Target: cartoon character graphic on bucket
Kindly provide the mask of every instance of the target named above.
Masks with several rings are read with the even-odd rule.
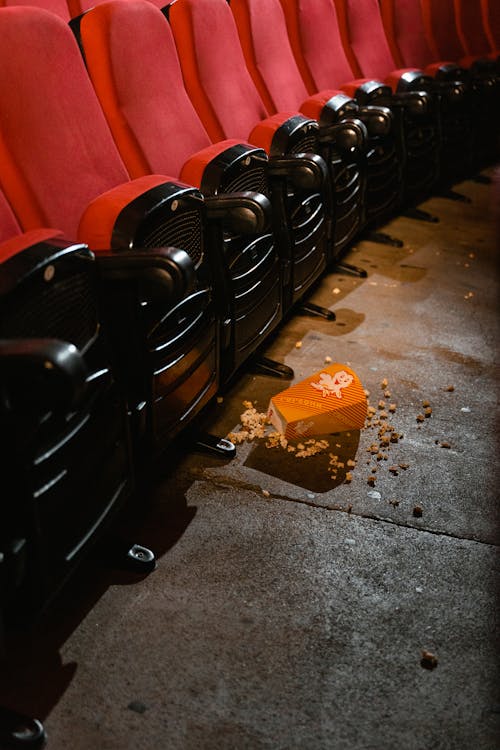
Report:
[[[343,370],[341,370],[332,375],[323,371],[320,375],[320,380],[316,383],[312,382],[310,386],[322,392],[323,399],[334,394],[338,399],[342,398],[342,389],[347,388],[354,380],[353,376]]]

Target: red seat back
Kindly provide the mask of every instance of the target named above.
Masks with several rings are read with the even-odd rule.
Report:
[[[24,229],[40,226],[57,226],[69,237],[77,237],[80,218],[85,208],[96,196],[129,179],[91,85],[78,46],[70,29],[61,19],[46,11],[34,8],[13,7],[0,10],[0,96],[3,114],[0,123],[0,173],[4,190]],[[18,39],[24,39],[21,47]]]
[[[378,0],[335,0],[343,42],[346,50],[351,49],[350,55],[356,60],[357,75],[375,79],[384,80],[389,73],[398,66],[392,55],[384,30]]]
[[[472,57],[476,57],[487,56],[490,52],[490,44],[484,26],[480,0],[454,0],[457,29],[459,38],[467,56]]]
[[[267,117],[268,113],[247,69],[234,19],[226,0],[177,0],[169,7],[169,17],[179,56],[186,89],[212,141],[218,141],[228,137],[246,140],[256,123]]]
[[[495,0],[481,0],[481,11],[483,15],[483,22],[484,26],[491,50],[496,50],[500,49],[500,4]]]
[[[336,12],[332,0],[281,0],[285,14],[290,42],[296,59],[309,93],[313,93],[332,88],[338,88],[355,77],[342,43]]]
[[[426,38],[420,0],[380,0],[380,5],[385,32],[392,55],[398,67],[411,67],[424,68],[434,60],[431,50]]]
[[[195,152],[210,145],[210,140],[185,90],[172,32],[166,19],[159,9],[144,0],[129,0],[129,2],[107,2],[97,6],[80,20],[80,30],[88,71],[122,157],[132,178],[151,173],[162,173],[178,177],[186,160]]]
[[[424,25],[428,42],[434,59],[458,61],[463,57],[465,53],[459,38],[456,23],[454,4],[454,0],[421,0]]]
[[[107,1],[108,0],[64,0],[67,4],[71,18],[76,18],[88,10]],[[168,5],[167,0],[147,0],[155,6],[160,9]],[[40,2],[60,2],[63,0],[37,0]],[[28,0],[24,0],[26,4]]]
[[[100,4],[100,0],[67,0],[67,4],[71,18],[75,18],[88,10],[96,5]]]
[[[231,7],[236,22],[243,51],[248,69],[268,110],[274,112],[299,108],[309,93],[301,76],[290,45],[285,18],[279,0],[231,0]]]
[[[483,17],[483,22],[490,46],[492,51],[496,51],[500,49],[500,3],[496,0],[481,0],[481,6]]]
[[[38,7],[51,12],[60,17],[63,21],[68,22],[70,19],[70,12],[66,0],[0,0],[0,7],[24,6],[29,5],[34,7]]]

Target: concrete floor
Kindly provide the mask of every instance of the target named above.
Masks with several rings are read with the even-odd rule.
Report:
[[[391,423],[405,436],[390,448],[388,461],[376,461],[368,451],[376,433],[370,429],[330,437],[333,453],[358,460],[350,485],[330,479],[327,454],[301,460],[261,442],[239,444],[236,459],[225,463],[198,453],[168,453],[148,512],[134,533],[137,540],[157,550],[158,570],[144,578],[87,565],[28,639],[14,646],[12,662],[4,671],[3,701],[44,720],[51,750],[481,750],[500,747],[499,613],[498,414],[498,250],[494,232],[492,187],[467,181],[456,188],[473,200],[467,205],[434,197],[423,206],[441,218],[438,225],[398,217],[385,228],[406,242],[401,250],[361,241],[346,258],[368,270],[368,279],[334,273],[325,277],[312,299],[336,311],[336,323],[297,315],[285,325],[266,353],[294,367],[296,380],[322,368],[326,356],[353,367],[377,407],[385,377],[397,408]],[[265,376],[245,374],[212,412],[207,426],[223,435],[237,428],[244,399],[265,411],[270,397],[288,384]],[[437,657],[435,669],[422,667],[423,650]],[[423,400],[431,403],[432,416],[419,423]],[[377,466],[375,486],[366,483],[372,467]]]

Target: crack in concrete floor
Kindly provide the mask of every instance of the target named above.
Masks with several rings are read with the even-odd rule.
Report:
[[[352,507],[335,504],[324,504],[303,498],[299,498],[266,490],[270,495],[264,495],[262,487],[258,484],[244,481],[229,477],[223,480],[214,476],[207,470],[199,472],[205,481],[216,489],[231,490],[240,490],[253,492],[265,501],[274,500],[281,500],[322,510],[340,512],[356,517],[388,524],[393,526],[458,540],[471,542],[494,548],[499,548],[500,544],[485,541],[472,536],[461,535],[420,526],[415,526],[375,514],[365,512],[355,511]]]

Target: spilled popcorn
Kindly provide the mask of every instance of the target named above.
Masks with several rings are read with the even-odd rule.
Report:
[[[324,439],[318,440],[311,438],[293,445],[282,433],[275,431],[269,432],[270,422],[266,412],[258,412],[251,401],[243,401],[245,411],[240,415],[241,429],[237,432],[230,432],[227,437],[232,443],[239,444],[246,442],[250,442],[256,439],[266,439],[266,448],[280,448],[290,453],[294,453],[296,458],[305,458],[319,454],[330,447],[329,442]]]
[[[250,401],[244,401],[243,404],[245,410],[240,416],[242,429],[237,432],[232,432],[227,435],[228,439],[236,445],[247,441],[251,441],[257,438],[264,438],[268,422],[266,413],[259,413]]]
[[[312,437],[297,442],[289,439],[282,433],[273,429],[266,412],[259,412],[251,401],[243,401],[245,409],[240,416],[241,428],[237,431],[230,432],[227,437],[235,444],[239,444],[255,440],[264,439],[266,448],[271,449],[280,449],[292,455],[297,459],[306,459],[317,455],[326,453],[331,447],[330,442],[324,438],[317,439]],[[328,470],[333,481],[337,478],[339,470],[345,470],[346,465],[351,470],[356,466],[356,460],[350,459],[345,462],[340,460],[338,455],[329,453]],[[349,484],[352,480],[352,470],[345,473],[344,481]],[[269,497],[270,493],[263,489],[262,493],[265,497]],[[339,443],[335,443],[337,447],[341,447]]]
[[[257,440],[263,440],[266,448],[285,452],[298,460],[302,460],[322,454],[327,454],[328,465],[326,469],[332,481],[343,481],[348,484],[352,482],[357,460],[338,456],[343,444],[337,434],[331,441],[325,438],[326,428],[322,433],[318,430],[319,438],[306,432],[315,417],[294,417],[297,423],[293,423],[293,415],[287,416],[290,421],[276,418],[276,403],[281,407],[280,397],[285,396],[295,408],[300,399],[305,398],[300,390],[310,386],[307,397],[311,403],[313,398],[323,409],[323,403],[342,403],[343,392],[352,379],[347,368],[341,374],[347,376],[345,381],[333,382],[329,365],[331,358],[325,356],[325,369],[272,398],[267,412],[260,412],[251,401],[243,401],[244,410],[240,417],[241,425],[238,431],[231,432],[227,437],[235,444]],[[392,447],[405,437],[391,422],[397,411],[397,402],[385,400],[391,396],[388,379],[384,378],[380,383],[382,398],[377,398],[374,406],[368,403],[369,391],[359,386],[360,399],[366,399],[364,407],[365,419],[361,429],[373,431],[372,438],[367,448],[369,466],[365,480],[373,488],[379,476],[387,475],[395,477],[409,468],[409,464],[397,461],[390,463]],[[432,415],[432,407],[427,399],[421,402],[422,413],[417,416],[417,422],[423,422]]]
[[[376,460],[379,464],[371,465],[370,474],[365,480],[372,488],[376,482],[377,465],[381,466],[380,462],[388,461],[391,447],[399,442],[404,436],[388,420],[397,412],[397,404],[392,402],[388,404],[384,399],[390,398],[391,394],[389,387],[388,379],[384,378],[379,384],[385,398],[379,400],[376,407],[368,404],[365,429],[376,430],[377,440],[373,442],[365,449],[372,459],[366,462],[370,465],[372,460]],[[398,476],[399,469],[407,470],[409,464],[390,465],[387,470],[391,476]],[[422,419],[426,418],[422,414]]]

